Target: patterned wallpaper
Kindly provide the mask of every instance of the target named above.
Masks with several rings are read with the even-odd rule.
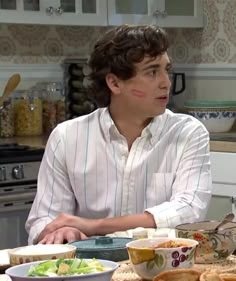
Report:
[[[69,58],[82,57],[88,55],[94,43],[99,36],[103,34],[109,27],[93,27],[79,26],[81,27],[63,26],[26,25],[0,24],[0,63],[28,64],[35,63],[58,63],[62,62],[64,58]],[[169,51],[174,63],[236,63],[236,0],[204,0],[204,15],[205,25],[204,29],[168,29],[173,45]]]

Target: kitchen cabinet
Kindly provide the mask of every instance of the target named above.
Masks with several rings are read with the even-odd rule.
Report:
[[[156,24],[163,27],[203,27],[203,1],[201,0],[134,0],[108,0],[108,21],[109,25],[119,25],[124,23],[129,24]]]
[[[80,25],[101,26],[127,24],[156,24],[165,27],[203,27],[203,9],[202,0],[124,0],[49,0],[0,0],[0,23],[7,23],[43,24],[54,25]]]
[[[221,219],[228,213],[233,212],[236,219],[236,176],[235,169],[236,157],[236,153],[212,152],[211,153],[212,176],[213,184],[213,195],[210,204],[206,219],[217,219],[217,220]]]
[[[0,0],[0,23],[13,23],[36,24],[61,25],[107,25],[107,0],[49,0]]]

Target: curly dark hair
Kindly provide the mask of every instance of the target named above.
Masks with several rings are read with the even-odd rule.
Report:
[[[109,87],[107,86],[105,78],[108,73],[112,73],[122,80],[127,80],[136,75],[136,72],[134,64],[141,62],[145,56],[149,56],[155,58],[168,50],[169,42],[166,32],[162,29],[154,25],[122,25],[108,31],[101,39],[97,41],[90,56],[89,64],[91,71],[89,78],[91,82],[89,89],[89,94],[99,107],[108,106],[110,103],[110,99],[111,93]]]

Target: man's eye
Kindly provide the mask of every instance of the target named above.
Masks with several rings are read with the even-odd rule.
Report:
[[[149,74],[152,76],[155,76],[157,72],[156,70],[152,70],[150,72],[149,70]]]

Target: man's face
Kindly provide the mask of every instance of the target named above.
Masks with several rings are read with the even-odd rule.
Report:
[[[169,77],[169,72],[171,65],[167,53],[163,54],[155,59],[149,57],[145,57],[143,61],[135,65],[136,75],[130,79],[123,81],[125,80],[119,82],[120,88],[120,100],[123,104],[125,108],[131,111],[132,113],[137,114],[146,118],[153,117],[161,114],[165,111],[169,98],[169,94],[171,83]]]

